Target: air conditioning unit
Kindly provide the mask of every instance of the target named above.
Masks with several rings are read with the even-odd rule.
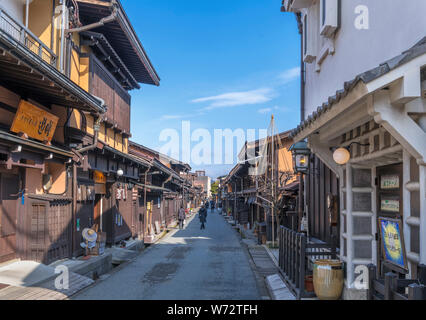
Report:
[[[333,37],[335,33],[339,26],[340,0],[321,0],[320,3],[320,34],[326,37]]]

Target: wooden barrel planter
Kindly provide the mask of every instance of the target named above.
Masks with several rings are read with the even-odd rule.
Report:
[[[338,260],[316,260],[314,264],[313,271],[313,280],[315,293],[319,299],[324,300],[338,300],[341,296],[343,289],[344,282],[343,263]]]

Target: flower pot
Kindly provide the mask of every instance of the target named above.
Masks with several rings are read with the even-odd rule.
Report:
[[[305,291],[308,292],[314,292],[313,280],[313,276],[311,275],[307,276],[305,276]]]
[[[341,296],[343,289],[344,282],[343,265],[342,261],[336,260],[318,260],[314,262],[313,271],[313,279],[314,289],[315,293],[319,299],[324,300],[338,300]]]

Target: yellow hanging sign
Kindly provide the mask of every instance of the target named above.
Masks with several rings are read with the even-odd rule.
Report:
[[[28,136],[37,140],[50,142],[52,139],[56,129],[59,118],[56,116],[26,101],[21,100],[13,122],[10,131],[17,133],[24,133],[28,135]]]
[[[93,171],[93,179],[95,183],[104,184],[106,184],[106,177],[102,172],[98,171]]]

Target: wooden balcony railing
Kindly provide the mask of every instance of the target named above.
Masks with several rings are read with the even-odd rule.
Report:
[[[56,67],[57,57],[49,47],[48,47],[37,37],[27,28],[18,21],[11,16],[0,6],[0,32],[5,33],[17,41],[39,57],[46,62]]]

